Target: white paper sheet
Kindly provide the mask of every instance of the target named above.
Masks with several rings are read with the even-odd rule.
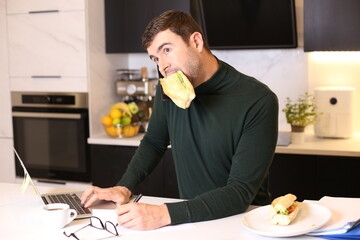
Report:
[[[360,216],[360,198],[350,198],[330,197],[326,196],[319,200],[319,202],[317,203],[330,209],[332,213],[331,219],[321,228],[316,231],[319,235],[322,230],[323,232],[327,231],[326,234],[329,234],[329,230],[341,228],[348,222],[357,220]],[[342,230],[337,231],[340,233]]]

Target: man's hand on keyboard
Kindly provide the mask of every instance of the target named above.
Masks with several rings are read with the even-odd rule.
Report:
[[[109,188],[100,188],[95,186],[91,186],[82,194],[81,199],[81,203],[86,205],[83,206],[86,207],[90,207],[95,201],[100,200],[112,201],[119,204],[123,204],[128,202],[131,196],[131,193],[126,187],[118,186],[113,187]]]

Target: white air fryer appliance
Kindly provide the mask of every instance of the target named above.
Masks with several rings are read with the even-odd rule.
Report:
[[[315,89],[315,95],[317,106],[317,111],[323,113],[320,114],[316,123],[314,126],[315,135],[319,137],[338,138],[350,138],[353,133],[353,123],[354,101],[354,97],[355,89],[351,87],[320,87]]]

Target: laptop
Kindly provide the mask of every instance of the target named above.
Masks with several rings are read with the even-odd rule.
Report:
[[[85,209],[81,203],[81,202],[80,198],[83,192],[80,191],[76,192],[57,193],[45,194],[41,194],[37,187],[35,185],[31,178],[31,177],[17,152],[13,146],[13,148],[14,152],[23,168],[24,168],[24,177],[28,177],[34,189],[38,196],[40,196],[42,200],[45,204],[56,203],[65,203],[69,205],[72,209],[76,210],[78,215],[75,219],[79,219],[88,218],[92,216],[90,209],[86,208]]]

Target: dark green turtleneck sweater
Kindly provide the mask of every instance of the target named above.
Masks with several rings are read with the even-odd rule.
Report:
[[[182,109],[178,107],[170,100],[163,100],[160,86],[156,94],[154,107],[147,131],[128,168],[118,185],[127,186],[131,191],[152,171],[161,158],[170,142],[177,175],[180,197],[186,201],[175,203],[167,203],[172,224],[210,220],[224,217],[244,212],[250,204],[262,205],[270,203],[270,196],[267,183],[267,174],[272,160],[276,145],[278,126],[278,103],[276,95],[265,85],[254,78],[244,75],[220,60],[219,69],[209,80],[195,88],[196,96],[188,109]]]

